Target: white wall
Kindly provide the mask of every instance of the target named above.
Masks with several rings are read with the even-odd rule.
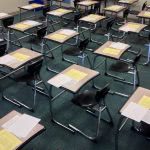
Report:
[[[0,0],[0,12],[4,12],[11,13],[17,11],[18,11],[18,7],[21,6],[26,5],[28,2],[28,0]]]
[[[28,1],[30,0],[0,0],[0,12],[6,12],[10,13],[18,11],[18,7],[21,6],[28,4]],[[139,2],[137,2],[134,6],[135,9],[140,10],[142,6],[142,5],[146,0],[139,0]],[[150,4],[150,2],[150,0],[147,0],[148,1],[149,1],[148,3]],[[74,0],[70,0],[72,1]]]

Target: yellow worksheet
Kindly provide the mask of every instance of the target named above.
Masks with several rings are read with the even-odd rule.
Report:
[[[4,129],[0,130],[0,150],[13,150],[14,149],[22,143],[22,141],[16,137],[16,136]]]
[[[103,53],[117,56],[118,55],[119,55],[121,50],[109,47],[107,49],[106,47],[103,51]]]
[[[140,100],[138,104],[146,108],[150,109],[150,97],[149,96],[145,96],[145,94]]]
[[[17,60],[22,61],[27,61],[30,57],[30,56],[20,53],[15,53],[11,55],[17,59]]]
[[[70,70],[64,74],[75,80],[79,81],[86,77],[88,75],[86,73],[79,71],[75,69],[72,69]]]

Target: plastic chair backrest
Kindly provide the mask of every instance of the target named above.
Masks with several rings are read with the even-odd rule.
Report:
[[[43,16],[46,17],[48,11],[50,11],[50,7],[44,7],[43,10]]]
[[[75,14],[74,18],[74,22],[77,26],[79,21],[79,20],[82,16],[82,14],[80,13],[76,14]]]
[[[113,25],[115,21],[115,19],[111,19],[113,20],[108,21],[106,26],[106,30],[109,31]]]
[[[80,42],[79,47],[80,50],[83,51],[84,51],[87,46],[89,42],[89,39],[88,38]]]
[[[36,61],[31,64],[28,65],[27,72],[31,75],[35,75],[39,74],[40,70],[42,66],[43,59],[39,59],[41,60]]]
[[[103,99],[105,98],[105,97],[108,93],[110,89],[109,86],[109,84],[106,84],[108,85],[104,85],[106,86],[104,87],[100,90],[97,91],[95,97],[95,98],[98,103]]]
[[[46,35],[47,27],[43,27],[43,28],[37,30],[37,36],[40,40],[41,39]]]
[[[129,9],[126,9],[123,14],[123,18],[126,19],[127,19],[128,16],[130,11]]]
[[[2,23],[5,28],[8,28],[8,26],[13,25],[14,19],[14,17],[12,16],[7,18],[6,18],[2,20]]]
[[[73,1],[74,5],[74,8],[77,8],[77,3],[81,1],[79,0],[75,0]]]
[[[133,61],[132,65],[135,66],[136,66],[136,65],[140,58],[142,54],[141,53],[141,49],[140,51],[136,56]]]
[[[145,9],[147,5],[147,1],[143,3],[145,4],[142,5],[142,10],[144,10]]]
[[[6,42],[5,44],[0,44],[0,56],[3,56],[5,53],[7,46]]]

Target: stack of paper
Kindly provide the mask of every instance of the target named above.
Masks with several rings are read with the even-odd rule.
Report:
[[[49,80],[48,83],[58,88],[66,84],[71,82],[73,80],[71,78],[63,74],[60,74],[56,76]]]
[[[128,46],[129,45],[119,42],[114,42],[109,46],[112,48],[116,49],[125,50]]]
[[[146,11],[144,14],[145,17],[150,17],[150,12]]]
[[[76,31],[68,29],[62,29],[59,33],[59,34],[68,35],[66,36],[71,36],[75,34],[76,32]]]
[[[122,8],[123,7],[118,5],[114,5],[109,7],[105,8],[108,10],[116,11]]]
[[[9,15],[6,13],[0,13],[0,17],[4,17]]]
[[[28,24],[26,25],[34,26],[39,25],[39,22],[31,20],[27,20],[22,23],[24,24]]]
[[[22,8],[26,9],[30,9],[34,8],[30,5],[25,5],[27,6],[23,6]]]
[[[19,117],[12,118],[12,119],[5,123],[2,127],[8,131],[12,133],[18,137],[21,138],[23,138],[27,137],[27,136],[38,123],[39,123],[40,119],[36,118],[26,114],[24,114]]]
[[[30,25],[22,23],[17,23],[19,24],[15,24],[15,28],[20,29],[26,29],[30,27]]]
[[[127,107],[123,110],[121,114],[126,117],[138,122],[144,121],[145,122],[149,124],[150,124],[150,110],[143,107],[138,104],[134,103],[135,102],[130,102]]]
[[[149,97],[145,95],[140,99],[140,100],[138,104],[143,107],[149,109],[150,109],[150,97]]]
[[[83,79],[87,76],[87,74],[81,71],[79,71],[75,69],[72,69],[70,70],[64,74],[74,80],[79,81]]]
[[[68,36],[63,34],[55,33],[54,34],[47,36],[51,39],[61,41],[65,40]]]
[[[12,56],[19,61],[25,61],[29,60],[30,56],[20,53],[15,53],[10,55]]]
[[[109,48],[105,48],[103,51],[103,53],[111,55],[115,55],[115,56],[119,55],[119,54],[121,50],[119,49],[108,47]]]
[[[17,62],[15,58],[12,56],[8,54],[9,55],[7,55],[0,57],[0,64],[9,65],[7,64],[12,64],[16,62]]]

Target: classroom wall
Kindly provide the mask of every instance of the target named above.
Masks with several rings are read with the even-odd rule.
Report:
[[[26,5],[28,2],[28,0],[0,0],[0,12],[5,12],[10,13],[18,11],[18,7],[21,6]]]
[[[18,7],[21,6],[28,4],[28,1],[30,0],[0,0],[0,12],[6,12],[10,13],[18,11]],[[139,2],[134,5],[134,7],[136,10],[140,10],[142,6],[142,5],[146,0],[139,0]],[[74,0],[70,0],[72,4],[72,2]],[[150,0],[147,0],[148,1]],[[149,3],[150,5],[150,2]]]

